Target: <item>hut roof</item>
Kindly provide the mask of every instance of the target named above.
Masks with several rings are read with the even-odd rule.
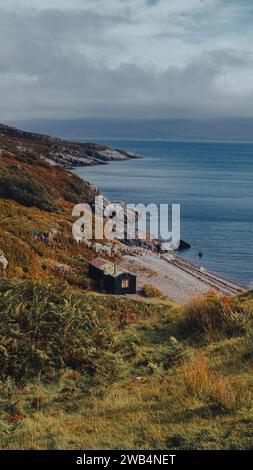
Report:
[[[91,262],[92,265],[97,268],[104,272],[104,274],[114,277],[116,277],[119,275],[124,273],[126,271],[122,271],[119,267],[114,265],[112,262],[105,260],[101,258],[97,258]]]

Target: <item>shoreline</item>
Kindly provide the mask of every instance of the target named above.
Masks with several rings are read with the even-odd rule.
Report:
[[[230,284],[242,289],[243,290],[245,290],[249,288],[249,286],[244,285],[239,282],[233,280],[228,278],[217,272],[209,270],[205,268],[201,269],[202,267],[180,256],[177,256],[177,260],[178,259],[188,264],[191,268],[196,269],[205,274],[205,273],[224,282],[228,284]]]
[[[112,161],[122,161],[143,158],[142,155],[124,150],[112,148],[92,142],[70,141],[56,137],[35,132],[25,131],[0,123],[0,138],[13,139],[15,147],[20,151],[27,151],[28,148],[30,153],[35,153],[37,147],[40,158],[52,166],[59,166],[67,170],[71,170],[80,167],[86,167],[100,165]]]
[[[137,274],[138,284],[138,291],[137,298],[143,297],[142,292],[142,288],[144,284],[150,284],[159,289],[166,298],[177,303],[182,304],[186,303],[196,296],[207,293],[214,290],[222,295],[230,296],[237,295],[247,289],[246,288],[215,274],[208,271],[204,271],[178,256],[173,261],[166,259],[166,256],[159,257],[153,253],[148,253],[142,256],[137,256],[133,257],[128,255],[122,257],[122,266],[129,269]]]
[[[62,171],[72,176],[75,174],[78,178],[77,185],[81,185],[82,181],[86,181],[93,193],[95,188],[93,184],[87,181],[87,175],[79,176],[78,172],[84,167],[104,165],[113,161],[124,161],[139,158],[144,158],[143,155],[138,154],[124,150],[112,149],[103,145],[88,143],[67,142],[56,137],[23,131],[0,123],[0,154],[6,152],[9,157],[26,153],[30,156],[46,162],[50,166],[62,168]],[[189,279],[193,290],[198,288],[198,282],[202,286],[201,290],[205,289],[209,286],[215,284],[215,288],[222,290],[222,286],[228,286],[231,291],[235,285],[235,291],[246,289],[235,282],[229,280],[225,280],[221,275],[204,270],[188,262],[183,258],[177,257],[173,265],[167,261],[160,259],[156,254],[156,258],[162,266],[161,271],[167,262],[167,269],[164,268],[165,272],[165,277],[169,265],[170,270],[174,272],[175,276],[171,281],[171,289],[181,286],[184,291],[184,286],[181,281],[183,277],[177,274],[182,272],[186,285]],[[138,252],[135,245],[131,247],[125,245],[128,249],[130,253],[122,253],[132,255],[136,252],[135,257],[153,256],[154,247],[146,245],[146,251],[144,248],[142,253]],[[8,149],[11,141],[11,150],[8,154]]]
[[[177,291],[176,297],[179,302],[185,297],[184,294],[180,294],[178,291],[179,285],[183,291],[184,286],[181,280],[183,278],[187,286],[188,283],[187,294],[187,300],[196,294],[203,292],[203,293],[213,289],[224,295],[235,295],[248,289],[246,282],[245,285],[234,279],[227,278],[220,273],[215,271],[210,271],[206,268],[196,264],[183,257],[180,252],[175,252],[175,261],[169,262],[164,254],[163,262],[159,254],[154,254],[151,248],[147,248],[146,253],[136,254],[131,255],[130,253],[123,254],[123,262],[128,256],[136,261],[132,263],[138,272],[138,264],[143,263],[144,257],[156,257],[157,262],[161,264],[160,268],[157,266],[157,276],[159,280],[159,284],[163,284],[162,279],[161,272],[168,270],[177,274],[174,279],[170,279],[170,289]],[[171,267],[166,269],[165,270],[164,266],[164,261]],[[155,286],[157,283],[155,278],[151,276]],[[165,295],[169,297],[166,287],[165,290]],[[137,248],[134,244],[132,246],[133,251]],[[75,168],[75,175],[78,171],[78,168]],[[127,249],[132,248],[126,244]],[[79,177],[83,179],[83,177],[78,175]]]

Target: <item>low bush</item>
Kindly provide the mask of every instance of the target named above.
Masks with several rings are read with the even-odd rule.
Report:
[[[44,187],[37,181],[29,177],[24,175],[16,176],[12,175],[10,176],[6,176],[0,175],[0,197],[2,198],[14,200],[18,203],[28,207],[36,207],[42,210],[50,212],[56,211],[57,213],[58,208],[49,197],[48,193]]]
[[[181,342],[177,341],[177,339],[171,336],[166,343],[167,344],[157,345],[156,348],[152,347],[147,348],[139,347],[140,350],[137,355],[136,362],[140,365],[148,366],[151,371],[155,372],[158,367],[166,370],[176,364],[179,364],[182,360],[186,353],[186,350]]]
[[[114,375],[114,359],[110,352],[110,346],[112,339],[111,326],[106,316],[106,310],[98,306],[95,311],[92,304],[83,296],[72,292],[60,286],[45,286],[39,283],[27,282],[14,283],[2,280],[0,284],[0,379],[4,380],[9,377],[22,382],[41,374],[45,377],[54,370],[59,371],[63,368],[69,368],[93,376],[97,375],[109,378]]]
[[[196,298],[184,307],[182,319],[178,323],[178,329],[179,333],[197,340],[214,341],[226,337],[238,336],[244,334],[246,330],[246,326],[248,319],[247,313],[234,298],[221,298],[217,293],[212,293],[207,295]]]
[[[163,295],[158,288],[154,287],[151,285],[145,284],[142,289],[143,290],[143,294],[148,298],[162,298],[163,296]]]

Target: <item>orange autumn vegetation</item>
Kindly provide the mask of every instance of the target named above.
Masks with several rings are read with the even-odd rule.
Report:
[[[16,279],[22,279],[31,278],[46,281],[58,279],[77,287],[85,288],[89,286],[89,282],[86,276],[87,268],[87,262],[93,254],[83,246],[76,244],[72,236],[72,209],[74,204],[84,202],[92,203],[96,192],[92,186],[62,168],[51,166],[45,161],[38,158],[38,145],[35,149],[29,142],[30,153],[25,153],[17,150],[13,143],[13,138],[0,137],[0,194],[0,252],[4,253],[9,262],[8,277]],[[58,233],[56,240],[50,244],[43,243],[35,239],[33,233],[37,231],[47,233],[52,226]],[[4,275],[0,271],[0,276]]]

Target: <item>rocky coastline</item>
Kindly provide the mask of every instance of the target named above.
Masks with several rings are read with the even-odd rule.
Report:
[[[133,159],[143,158],[143,156],[135,153],[120,149],[114,149],[94,143],[86,143],[66,141],[52,136],[24,131],[8,125],[0,123],[0,154],[10,153],[10,146],[14,153],[24,154],[30,157],[35,156],[40,158],[51,166],[59,166],[67,170],[70,170],[79,167],[98,165],[105,165],[112,161],[123,161]],[[126,240],[122,243],[126,246],[138,249],[147,249],[157,253],[161,252],[161,246],[162,242],[159,240]],[[179,250],[191,248],[188,243],[181,240]],[[110,202],[105,199],[105,203]],[[124,202],[119,202],[124,206]]]
[[[143,156],[135,153],[119,149],[114,149],[101,145],[93,143],[71,142],[47,135],[36,133],[26,132],[4,124],[0,124],[0,149],[1,147],[1,137],[7,138],[11,139],[12,145],[16,146],[15,150],[31,155],[34,154],[52,166],[60,166],[66,169],[71,169],[78,167],[106,164],[111,161],[122,161],[132,159],[143,158]]]

